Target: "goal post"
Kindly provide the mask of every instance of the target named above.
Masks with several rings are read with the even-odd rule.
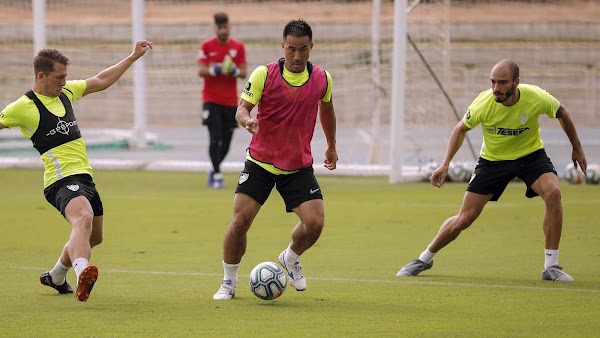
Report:
[[[403,179],[403,153],[402,146],[404,143],[404,120],[405,100],[406,80],[405,76],[406,68],[406,51],[407,13],[406,15],[407,4],[406,0],[396,0],[394,4],[394,21],[392,76],[391,122],[391,167],[389,177],[389,183],[400,183]]]
[[[146,114],[147,110],[145,58],[142,57],[135,62],[133,66],[133,81],[134,119],[134,125],[130,145],[135,148],[139,149],[143,149],[147,148],[147,138],[146,133],[147,129]],[[144,0],[131,0],[132,14],[132,42],[134,42],[145,39],[145,23]]]

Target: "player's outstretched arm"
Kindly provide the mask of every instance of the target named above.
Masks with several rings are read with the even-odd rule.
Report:
[[[86,82],[87,86],[85,91],[83,94],[84,96],[88,94],[104,90],[116,82],[129,68],[132,64],[146,53],[146,51],[152,48],[152,42],[145,40],[141,40],[136,42],[133,52],[127,57],[118,63],[102,71],[95,76],[87,79]]]
[[[580,168],[585,174],[587,170],[587,161],[580,141],[578,137],[576,129],[572,118],[570,114],[565,107],[561,105],[556,115],[571,144],[572,144],[572,160],[575,168]]]
[[[320,101],[319,110],[320,121],[327,141],[327,148],[325,152],[324,167],[330,170],[335,170],[338,159],[336,147],[336,117],[333,104],[333,99],[331,98],[329,102]]]
[[[444,158],[441,164],[432,174],[430,181],[433,186],[439,187],[443,187],[448,171],[449,165],[456,153],[460,148],[466,136],[466,133],[470,130],[461,119],[455,127],[450,137],[446,150]]]

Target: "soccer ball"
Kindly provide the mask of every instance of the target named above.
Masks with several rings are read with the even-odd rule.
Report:
[[[589,184],[593,184],[595,185],[600,184],[600,167],[596,166],[588,166],[586,174],[586,183]]]
[[[250,274],[249,281],[250,288],[253,294],[257,297],[264,300],[272,300],[281,296],[285,290],[287,285],[287,278],[285,273],[280,266],[272,262],[263,262],[254,267]]]
[[[574,167],[573,163],[569,163],[565,168],[564,175],[564,179],[568,182],[572,184],[581,184],[584,178],[583,173],[576,168]]]
[[[472,171],[468,169],[466,165],[464,163],[460,162],[451,162],[451,163],[448,170],[448,176],[452,182],[468,182],[472,174]]]

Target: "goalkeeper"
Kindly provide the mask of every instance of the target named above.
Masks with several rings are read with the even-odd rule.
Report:
[[[224,187],[223,177],[220,167],[229,150],[234,128],[238,127],[235,118],[237,107],[237,77],[245,78],[247,74],[245,48],[242,42],[230,37],[231,29],[227,14],[218,12],[214,17],[214,26],[215,36],[204,41],[200,44],[197,59],[199,67],[198,75],[204,79],[204,86],[202,91],[203,111],[202,116],[204,125],[208,127],[210,140],[209,151],[212,167],[208,175],[208,186],[219,190]]]

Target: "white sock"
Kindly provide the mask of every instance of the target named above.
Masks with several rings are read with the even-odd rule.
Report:
[[[545,262],[544,269],[546,269],[551,266],[556,265],[558,265],[558,258],[559,250],[555,250],[545,249]]]
[[[75,271],[77,277],[77,281],[79,281],[79,277],[82,272],[89,264],[88,260],[85,258],[79,257],[74,260],[72,264],[73,264],[73,268]]]
[[[53,269],[49,272],[50,275],[53,283],[57,285],[63,285],[66,279],[66,275],[70,268],[64,265],[59,258],[56,264]]]
[[[291,248],[291,243],[286,250],[286,252],[284,255],[285,261],[287,265],[293,265],[298,261],[299,257],[299,255],[294,252]]]
[[[434,253],[430,252],[428,248],[419,256],[419,260],[420,260],[428,264],[432,261],[436,253]]]
[[[231,285],[235,287],[236,285],[237,287],[238,277],[238,269],[240,265],[239,263],[237,264],[231,264],[225,263],[223,260],[224,276],[224,280],[231,280]]]

